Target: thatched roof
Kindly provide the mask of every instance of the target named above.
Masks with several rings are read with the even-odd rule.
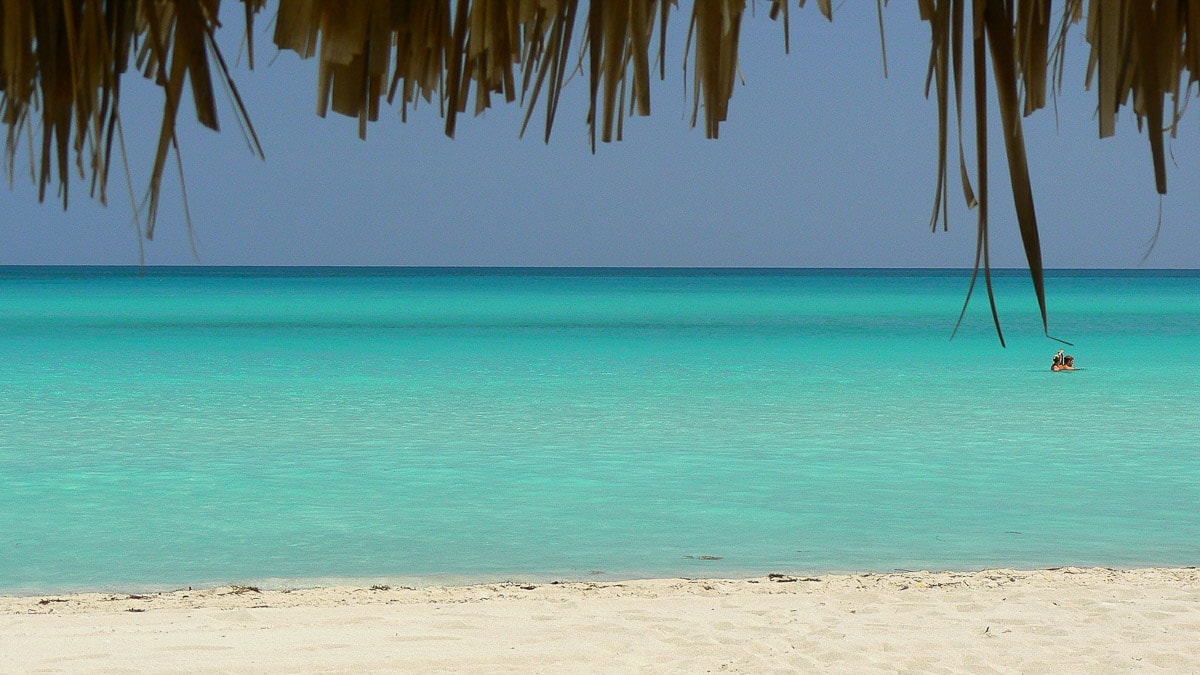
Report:
[[[543,137],[549,140],[561,93],[569,74],[580,68],[588,77],[591,142],[620,139],[624,114],[649,115],[652,63],[663,63],[668,21],[681,9],[671,0],[277,0],[274,44],[320,61],[316,85],[320,110],[358,117],[361,136],[385,100],[405,112],[420,99],[437,104],[452,137],[460,113],[478,113],[500,100],[526,107],[526,127],[540,110]],[[1086,18],[1086,36],[1091,48],[1086,82],[1096,91],[1099,135],[1113,135],[1118,108],[1130,105],[1149,140],[1157,191],[1166,193],[1164,133],[1172,133],[1189,87],[1200,70],[1200,49],[1189,37],[1200,34],[1200,0],[1065,0],[1055,10],[1049,0],[917,0],[916,9],[931,28],[928,90],[937,100],[940,160],[932,225],[943,222],[949,191],[949,134],[958,133],[958,173],[965,202],[978,209],[979,240],[976,268],[988,272],[987,85],[994,81],[1020,231],[1045,324],[1045,305],[1038,229],[1020,119],[1047,104],[1047,91],[1062,83],[1062,50],[1067,32]],[[190,87],[196,117],[205,127],[218,128],[214,88],[229,87],[237,114],[256,148],[252,125],[215,39],[221,0],[4,0],[0,5],[0,112],[7,127],[7,167],[11,178],[17,145],[28,142],[40,199],[53,184],[67,207],[72,173],[89,182],[91,196],[105,201],[114,148],[121,149],[121,80],[133,67],[162,87],[164,106],[148,193],[147,237],[152,236],[161,179],[169,157],[184,87]],[[687,15],[693,118],[714,139],[725,121],[737,71],[739,32],[748,8],[746,0],[694,0]],[[242,0],[252,68],[254,64],[253,24],[267,0]],[[783,48],[788,44],[788,0],[765,0],[770,18],[781,20]],[[961,141],[964,128],[975,133],[974,181]],[[974,97],[974,125],[962,125],[963,94]],[[832,20],[832,0],[817,0],[818,10]]]

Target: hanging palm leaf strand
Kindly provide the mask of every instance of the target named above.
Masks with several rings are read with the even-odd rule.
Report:
[[[1020,117],[1045,106],[1048,80],[1060,88],[1067,31],[1084,17],[1082,0],[1066,1],[1052,56],[1050,51],[1052,18],[1050,0],[920,0],[921,17],[931,23],[930,81],[936,86],[939,118],[938,170],[932,223],[936,224],[945,206],[949,79],[947,61],[960,62],[964,41],[959,39],[966,4],[970,4],[976,49],[974,74],[977,91],[988,73],[978,46],[984,40],[990,54],[1018,225],[1041,314],[1044,332],[1049,338],[1044,282],[1044,273],[1038,227]],[[1196,80],[1199,48],[1190,38],[1192,23],[1200,30],[1200,2],[1189,0],[1158,1],[1092,0],[1088,5],[1087,39],[1091,46],[1087,87],[1097,79],[1099,136],[1113,135],[1119,108],[1130,101],[1139,126],[1147,130],[1158,193],[1166,194],[1164,129],[1173,133],[1182,108],[1178,83],[1186,70],[1189,84]],[[971,290],[982,263],[991,298],[990,273],[987,253],[986,124],[985,100],[977,95],[976,106],[979,199],[977,255]],[[1174,99],[1172,118],[1165,120],[1165,99],[1169,95]],[[963,188],[969,206],[974,201],[964,170]],[[961,102],[961,83],[955,66],[954,94]],[[962,167],[961,107],[957,109]],[[1003,342],[998,318],[995,327]]]

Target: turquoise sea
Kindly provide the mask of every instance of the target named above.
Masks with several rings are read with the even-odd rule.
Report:
[[[0,593],[154,589],[234,583],[294,586],[349,580],[401,583],[693,576],[1079,565],[1200,565],[1200,272],[1051,271],[1047,282],[1052,334],[1074,343],[1078,372],[1049,372],[1058,343],[1043,337],[1032,288],[1025,271],[1005,271],[996,280],[1007,349],[996,340],[984,294],[975,298],[959,335],[949,339],[967,288],[969,270],[752,270],[100,268],[0,268]]]

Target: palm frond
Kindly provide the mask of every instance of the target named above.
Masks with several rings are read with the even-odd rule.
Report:
[[[1020,118],[1045,106],[1048,82],[1060,88],[1067,32],[1086,15],[1089,55],[1087,86],[1097,85],[1099,136],[1114,135],[1118,110],[1131,102],[1139,127],[1147,130],[1158,193],[1167,193],[1163,133],[1174,130],[1183,109],[1179,84],[1185,74],[1190,85],[1200,74],[1200,2],[1189,0],[1088,0],[1066,0],[1055,34],[1050,0],[919,0],[920,15],[931,24],[930,80],[937,88],[939,127],[939,163],[933,218],[935,224],[944,205],[947,145],[945,140],[950,122],[946,101],[949,78],[947,61],[960,62],[964,41],[956,39],[957,19],[952,23],[947,17],[963,15],[970,4],[975,44],[985,41],[990,53],[1017,220],[1046,335],[1049,334],[1039,231]],[[981,262],[987,272],[987,207],[986,170],[982,158],[979,163],[979,230],[976,273]],[[986,102],[977,96],[975,114],[977,154],[986,156]],[[988,73],[976,48],[974,76],[977,90]],[[963,183],[968,206],[973,199],[964,170]],[[956,99],[961,97],[961,81],[956,75],[954,85]],[[1166,97],[1172,98],[1172,117],[1166,119]],[[960,131],[960,167],[962,163],[960,108],[957,120]],[[994,323],[1002,340],[998,319]]]
[[[588,75],[591,144],[621,139],[623,114],[648,115],[655,33],[660,65],[664,60],[667,25],[677,0],[594,0],[582,8],[579,0],[278,0],[273,38],[277,47],[318,59],[317,112],[356,116],[362,137],[384,101],[399,104],[403,116],[420,99],[438,102],[448,136],[454,135],[460,114],[479,114],[499,100],[527,106],[522,134],[538,105],[544,112],[544,138],[549,140],[568,72],[578,69]],[[1200,0],[1064,0],[1056,22],[1052,0],[917,0],[916,9],[932,30],[927,89],[935,90],[939,134],[933,225],[947,225],[949,132],[952,122],[957,130],[961,190],[968,207],[979,207],[979,264],[987,275],[986,99],[981,97],[990,60],[1020,232],[1047,334],[1046,307],[1038,226],[1020,118],[1046,106],[1047,93],[1061,89],[1066,34],[1085,19],[1089,50],[1087,86],[1096,89],[1099,136],[1113,135],[1119,110],[1129,106],[1148,138],[1157,192],[1167,192],[1164,134],[1173,134],[1200,66]],[[15,155],[25,139],[31,148],[32,172],[42,200],[53,184],[67,207],[72,174],[90,180],[92,195],[105,203],[115,132],[120,126],[121,82],[132,63],[162,89],[163,112],[148,190],[147,238],[153,234],[162,176],[172,147],[184,88],[189,85],[197,121],[218,128],[214,82],[227,86],[252,149],[261,154],[253,128],[215,41],[221,0],[60,0],[3,0],[0,4],[0,116],[6,126],[6,167],[11,181]],[[694,0],[686,48],[691,64],[694,121],[715,139],[727,117],[738,67],[738,47],[748,0]],[[974,81],[977,188],[972,185],[963,144],[963,78],[967,72]],[[254,59],[253,22],[267,0],[242,0],[251,67]],[[771,18],[783,17],[785,50],[789,39],[787,0],[769,0]],[[818,0],[818,10],[832,20],[832,0]],[[581,36],[579,63],[572,63],[572,41]],[[972,45],[972,69],[963,68],[965,45]]]
[[[40,199],[44,201],[48,187],[56,184],[65,209],[69,204],[69,187],[73,173],[90,180],[92,196],[106,204],[109,169],[120,116],[121,82],[130,67],[131,56],[141,72],[161,87],[165,104],[147,198],[149,214],[144,235],[152,237],[162,177],[174,138],[178,106],[186,82],[190,82],[198,122],[216,130],[219,125],[213,89],[215,60],[217,75],[236,95],[236,89],[212,39],[218,24],[219,0],[133,0],[112,2],[5,0],[0,7],[0,116],[8,127],[6,150],[10,180],[13,160],[22,133],[37,141],[31,156]],[[263,0],[247,0],[247,21],[263,4]],[[248,128],[248,116],[238,97],[235,110]]]

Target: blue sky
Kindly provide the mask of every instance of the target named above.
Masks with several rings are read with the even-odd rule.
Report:
[[[20,154],[13,188],[2,195],[8,216],[0,226],[0,264],[369,265],[907,267],[966,267],[973,261],[975,217],[952,192],[950,232],[929,232],[936,166],[936,108],[923,94],[929,31],[910,2],[885,9],[890,76],[884,80],[874,2],[845,2],[828,24],[813,6],[792,12],[792,53],[784,55],[781,27],[760,10],[745,22],[741,62],[746,83],[737,87],[720,140],[708,140],[689,124],[691,110],[683,67],[684,35],[677,29],[668,45],[667,79],[654,85],[652,117],[626,120],[625,139],[590,152],[585,122],[587,86],[582,74],[569,84],[548,146],[537,131],[518,139],[523,111],[513,104],[460,120],[456,140],[447,139],[435,106],[419,107],[401,124],[398,108],[385,108],[361,142],[353,118],[315,116],[316,61],[276,52],[270,42],[270,11],[257,25],[258,69],[235,68],[235,78],[267,154],[265,163],[248,152],[228,104],[221,108],[223,131],[217,135],[197,125],[189,108],[181,115],[180,136],[193,229],[186,228],[175,170],[168,170],[156,237],[139,245],[121,167],[113,167],[108,208],[87,199],[85,180],[73,183],[70,211],[53,199],[38,205],[25,154]],[[1073,32],[1057,123],[1052,107],[1024,120],[1047,267],[1176,268],[1200,266],[1198,117],[1190,113],[1170,147],[1174,154],[1159,240],[1144,261],[1160,213],[1147,143],[1129,111],[1122,111],[1117,138],[1097,139],[1094,94],[1083,89],[1087,48],[1080,25]],[[136,194],[144,192],[162,102],[156,91],[133,76],[127,81],[123,113]],[[998,267],[1023,266],[999,134],[992,132],[992,262]],[[223,43],[232,62],[241,36],[240,5],[227,2]],[[687,21],[683,11],[675,16],[676,29]]]

